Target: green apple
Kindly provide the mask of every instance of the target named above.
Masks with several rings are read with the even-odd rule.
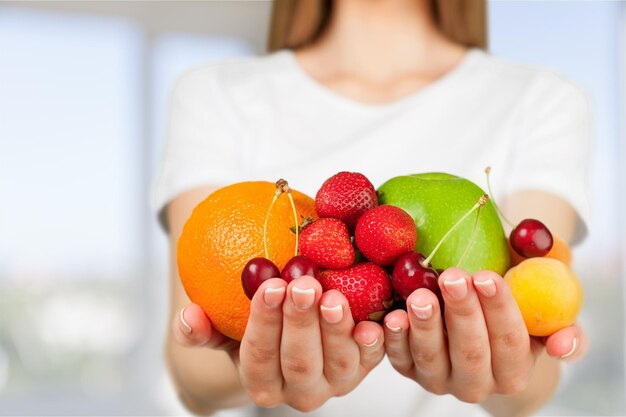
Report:
[[[393,205],[402,208],[412,216],[418,229],[418,239],[416,251],[427,257],[446,233],[475,205],[484,193],[482,189],[469,180],[446,173],[423,173],[396,177],[389,180],[378,189],[379,203]],[[492,202],[488,201],[480,210],[476,210],[458,225],[443,243],[436,253],[431,262],[435,269],[445,269],[456,266],[465,270],[471,274],[480,270],[492,270],[502,275],[508,270],[510,263],[507,242],[501,222]]]

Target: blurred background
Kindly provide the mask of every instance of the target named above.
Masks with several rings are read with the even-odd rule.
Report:
[[[189,67],[216,60],[264,53],[271,5],[270,1],[122,2],[0,2],[0,414],[44,415],[163,415],[184,413],[170,389],[162,358],[163,339],[167,326],[167,241],[148,205],[148,194],[160,160],[166,120],[168,94],[178,74]],[[624,279],[626,271],[626,179],[626,144],[624,140],[626,89],[626,2],[490,1],[489,5],[490,51],[496,55],[530,65],[552,68],[579,82],[589,93],[594,101],[595,141],[590,191],[594,209],[590,237],[575,250],[575,266],[586,287],[586,304],[581,318],[593,343],[584,362],[565,368],[563,382],[553,402],[542,410],[541,415],[626,415]]]

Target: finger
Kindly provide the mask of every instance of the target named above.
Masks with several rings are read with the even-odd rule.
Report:
[[[391,312],[386,315],[384,319],[384,327],[385,351],[392,365],[398,372],[404,376],[411,378],[413,377],[414,366],[413,359],[410,352],[408,337],[409,325],[409,320],[405,311],[399,309]]]
[[[251,301],[250,314],[240,349],[240,372],[242,383],[257,404],[266,404],[280,396],[283,381],[280,363],[280,345],[282,329],[282,306],[286,291],[286,282],[278,278],[266,280],[259,288]]]
[[[328,382],[332,385],[336,385],[354,381],[358,375],[359,359],[359,349],[352,337],[352,331],[354,327],[354,322],[351,315],[347,299],[339,291],[331,290],[322,295],[320,300],[321,330],[323,353],[324,374]]]
[[[551,357],[565,360],[569,362],[574,362],[583,357],[588,349],[588,340],[581,328],[577,324],[560,330],[547,337],[546,342],[546,351]]]
[[[317,393],[322,383],[327,385],[323,376],[323,356],[319,318],[319,301],[322,291],[320,283],[314,277],[304,276],[290,282],[288,287],[286,300],[283,306],[283,332],[280,348],[282,373],[290,393],[296,397],[301,396],[314,387]]]
[[[481,304],[488,332],[491,352],[491,361],[494,378],[502,393],[511,394],[521,391],[526,385],[535,359],[531,350],[531,342],[521,313],[510,291],[503,278],[493,271],[481,271],[474,274],[473,284]]]
[[[448,336],[449,350],[451,365],[452,388],[458,398],[464,401],[473,402],[481,400],[484,395],[492,389],[493,381],[489,340],[486,325],[481,306],[468,274],[459,268],[450,268],[442,273],[438,280],[445,303],[445,319]]]
[[[381,361],[385,354],[384,345],[385,347],[384,332],[380,324],[372,321],[361,321],[354,326],[353,334],[353,338],[357,343],[359,347],[360,357],[360,377],[363,378]]]
[[[409,316],[411,329],[409,335],[409,340],[411,355],[415,365],[415,379],[428,391],[438,394],[445,394],[447,381],[450,375],[450,361],[438,297],[430,290],[423,288],[415,291],[407,298],[407,306],[409,310]]]
[[[174,338],[180,345],[188,347],[197,347],[201,346],[215,348],[222,348],[226,349],[236,344],[235,341],[223,335],[214,329],[208,317],[201,307],[195,304],[190,304],[181,310],[174,318],[172,322],[172,329]]]

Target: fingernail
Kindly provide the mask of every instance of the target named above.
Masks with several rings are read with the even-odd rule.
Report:
[[[329,307],[322,305],[320,307],[322,317],[330,324],[334,324],[338,323],[342,320],[343,316],[343,309],[342,305],[338,305],[333,307]]]
[[[474,280],[474,285],[477,291],[481,294],[486,297],[493,297],[496,293],[496,288],[494,280],[488,279],[484,281],[478,281]]]
[[[388,322],[384,324],[386,325],[386,326],[391,332],[396,333],[401,333],[402,331],[402,327],[398,326],[394,326],[392,323]]]
[[[432,316],[433,308],[432,304],[429,304],[425,306],[421,307],[411,304],[410,306],[412,310],[416,317],[423,320],[427,320],[428,319]]]
[[[567,353],[561,356],[562,360],[571,356],[575,353],[577,346],[577,339],[575,336],[572,341],[572,346],[571,350]]]
[[[457,299],[462,299],[467,295],[468,291],[467,282],[465,278],[460,278],[456,280],[447,280],[443,283],[445,287],[446,291],[452,298]]]
[[[285,287],[273,288],[269,287],[265,289],[264,296],[264,300],[265,304],[269,307],[275,307],[279,306],[282,302],[284,297],[285,291]]]
[[[308,309],[313,304],[315,297],[315,288],[302,289],[295,286],[292,289],[292,297],[293,301],[298,308],[303,309]]]
[[[180,321],[182,325],[181,328],[184,333],[188,335],[192,333],[192,329],[190,325],[185,321],[184,314],[185,308],[181,309],[179,316]]]
[[[376,337],[370,342],[366,342],[362,343],[363,346],[368,347],[372,347],[376,345],[379,339],[380,338]]]

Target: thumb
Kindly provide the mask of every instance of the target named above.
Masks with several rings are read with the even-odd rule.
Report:
[[[197,347],[202,346],[227,350],[237,343],[235,341],[221,334],[213,327],[209,318],[203,310],[196,304],[190,304],[185,307],[173,318],[172,329],[174,338],[180,345],[188,347]]]
[[[588,341],[583,330],[576,324],[575,325],[562,329],[547,337],[545,343],[547,353],[554,358],[561,359],[571,362],[576,361],[583,357],[587,350],[588,346]]]

